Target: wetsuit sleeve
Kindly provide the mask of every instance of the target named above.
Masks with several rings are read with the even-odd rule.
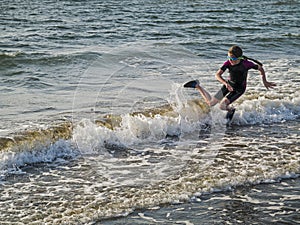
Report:
[[[228,67],[229,67],[230,63],[231,62],[227,61],[223,63],[225,64],[221,65],[223,66],[219,68],[224,72]]]
[[[258,65],[250,61],[246,60],[244,62],[244,66],[245,66],[247,70],[252,69],[258,70]]]

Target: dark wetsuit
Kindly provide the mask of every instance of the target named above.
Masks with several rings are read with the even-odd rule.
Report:
[[[227,68],[229,71],[230,76],[228,82],[232,87],[234,90],[230,93],[224,84],[217,94],[215,96],[218,100],[222,100],[225,96],[230,102],[231,103],[235,101],[237,99],[244,93],[246,89],[247,79],[248,70],[251,69],[258,69],[258,65],[257,65],[250,61],[246,60],[242,60],[236,65],[231,65],[229,61],[228,59],[223,65],[220,69],[224,72]]]

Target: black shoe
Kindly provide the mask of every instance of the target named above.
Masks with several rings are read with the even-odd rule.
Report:
[[[236,109],[234,107],[233,109],[227,112],[226,117],[226,118],[228,121],[229,123],[232,119]]]
[[[199,85],[199,80],[192,80],[194,81],[190,81],[184,84],[184,87],[187,88],[196,88],[196,85]]]

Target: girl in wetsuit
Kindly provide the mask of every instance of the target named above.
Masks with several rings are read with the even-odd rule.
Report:
[[[216,79],[224,85],[220,89],[213,98],[203,87],[201,87],[198,80],[191,81],[185,84],[184,87],[189,87],[196,88],[204,98],[208,105],[213,106],[220,102],[220,109],[228,111],[227,117],[230,117],[227,119],[231,119],[235,110],[235,109],[229,105],[236,100],[244,93],[246,89],[247,79],[248,70],[253,69],[257,70],[260,72],[264,86],[268,89],[273,88],[277,84],[267,81],[265,73],[261,63],[253,59],[243,56],[243,50],[238,46],[232,46],[228,52],[228,59],[223,65],[216,73]],[[230,76],[229,75],[229,80],[225,80],[222,75],[228,68]]]

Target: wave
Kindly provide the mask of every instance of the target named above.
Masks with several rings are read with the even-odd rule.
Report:
[[[284,98],[286,99],[271,99],[265,96],[261,96],[256,99],[245,100],[239,105],[239,109],[236,113],[234,123],[238,125],[243,125],[264,124],[281,123],[287,121],[295,120],[300,117],[300,98],[296,97],[292,99]]]
[[[75,60],[95,60],[95,57],[99,56],[99,52],[93,49],[89,48],[84,48],[76,51],[69,50],[71,51],[66,50],[63,52],[47,51],[43,52],[31,51],[29,50],[25,52],[19,51],[6,51],[0,52],[0,60],[3,61],[2,66],[7,66],[19,64],[23,64],[28,65],[32,64],[43,65],[47,65],[51,64],[53,66],[57,64],[68,64]]]
[[[22,54],[23,53],[19,51],[13,52],[7,52],[3,51],[5,52],[0,52],[0,59],[9,58],[13,58],[18,56]]]
[[[72,128],[72,123],[63,123],[52,127],[47,129],[31,130],[21,132],[13,134],[9,137],[0,137],[0,154],[1,158],[0,163],[0,177],[4,177],[9,172],[13,172],[18,171],[20,167],[30,164],[46,162],[51,162],[57,158],[69,157],[74,154],[70,147],[67,148],[62,146],[67,146],[68,142],[60,140],[67,140],[71,138]]]
[[[60,149],[62,144],[70,146],[77,144],[81,150],[91,146],[95,141],[103,140],[100,146],[110,147],[109,148],[121,146],[120,142],[113,143],[113,137],[116,136],[116,130],[121,130],[121,132],[127,132],[124,128],[124,126],[137,136],[137,139],[145,139],[147,132],[140,122],[144,120],[146,125],[157,118],[161,118],[157,121],[158,125],[161,122],[166,123],[167,120],[171,120],[171,116],[174,111],[170,105],[142,112],[137,112],[125,115],[108,115],[102,118],[95,120],[95,124],[88,120],[84,120],[76,124],[69,122],[58,124],[46,129],[29,130],[13,134],[9,137],[0,137],[0,154],[2,155],[0,165],[0,169],[5,171],[9,168],[21,167],[30,163],[49,162],[49,158],[56,159],[60,154]],[[85,132],[85,134],[80,133],[81,129],[89,129],[94,126],[101,130],[100,139],[92,134]],[[202,102],[194,101],[188,104],[193,104],[195,108],[192,110],[200,110],[204,107]],[[72,155],[78,150],[74,147],[68,151]],[[90,152],[88,151],[83,152],[84,155]],[[168,131],[164,131],[160,134],[166,133]],[[127,125],[125,125],[125,121],[127,121]],[[58,147],[55,152],[53,150]],[[53,155],[49,157],[52,153]]]
[[[58,142],[71,146],[70,154],[86,154],[96,153],[105,154],[115,152],[119,153],[122,152],[126,155],[126,151],[131,150],[133,145],[142,145],[146,143],[159,142],[171,137],[176,139],[187,136],[195,131],[206,130],[208,126],[218,126],[224,127],[226,122],[224,118],[225,113],[216,107],[210,109],[204,102],[198,99],[194,99],[178,104],[169,104],[147,110],[119,115],[110,114],[92,121],[85,119],[78,123],[65,122],[61,124],[55,125],[47,129],[31,130],[13,134],[11,137],[0,137],[1,168],[9,168],[13,165],[21,166],[32,163],[49,161],[48,153],[53,151],[53,146]],[[283,99],[272,99],[264,96],[258,97],[252,94],[245,97],[242,101],[238,102],[236,114],[233,119],[233,126],[243,126],[267,124],[282,123],[299,119],[300,111],[300,98],[296,97]],[[14,162],[11,156],[7,159],[6,155],[15,155],[22,154],[25,152],[35,155],[39,155],[39,160],[37,157],[31,162],[27,155],[23,161],[18,158],[18,163]],[[57,151],[52,158],[58,157],[60,151]],[[45,153],[46,148],[49,152]]]

